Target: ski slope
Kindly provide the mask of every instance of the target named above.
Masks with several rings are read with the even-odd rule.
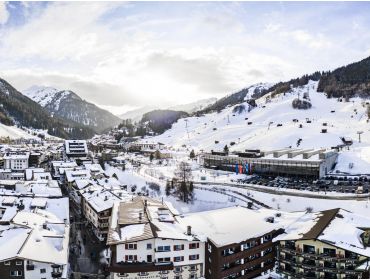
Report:
[[[11,139],[15,139],[24,138],[28,139],[29,138],[38,138],[35,136],[33,136],[25,131],[15,126],[7,126],[3,124],[0,123],[0,137],[8,137]]]
[[[257,100],[258,106],[249,112],[233,113],[234,106],[225,109],[219,113],[215,112],[199,117],[193,117],[181,119],[162,135],[153,137],[150,141],[157,141],[176,148],[185,146],[207,151],[214,150],[222,150],[224,146],[228,145],[231,151],[235,150],[242,151],[246,149],[271,149],[288,147],[297,148],[326,148],[342,144],[340,137],[350,137],[356,142],[358,138],[357,131],[363,131],[362,138],[362,145],[370,145],[369,123],[367,121],[365,100],[356,97],[347,102],[340,102],[336,99],[328,99],[324,93],[317,92],[317,82],[310,81],[306,86],[292,89],[290,93],[283,94],[273,97],[269,94]],[[305,110],[293,109],[292,102],[298,96],[302,97],[305,92],[309,93],[312,108]],[[327,129],[327,133],[321,133],[322,128]],[[300,144],[298,146],[298,139],[302,139]],[[231,147],[230,142],[236,142]],[[299,121],[294,123],[293,118]],[[312,123],[307,123],[308,119]],[[324,122],[328,126],[323,126]]]

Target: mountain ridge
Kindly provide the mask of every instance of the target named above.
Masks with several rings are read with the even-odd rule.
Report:
[[[106,110],[100,108],[94,104],[84,100],[74,92],[70,90],[61,90],[51,87],[34,86],[22,92],[23,94],[35,101],[47,110],[52,116],[56,116],[60,118],[78,123],[89,127],[95,131],[100,133],[109,128],[113,127],[121,122],[121,119]]]

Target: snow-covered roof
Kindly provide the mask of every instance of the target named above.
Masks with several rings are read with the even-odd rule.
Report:
[[[0,258],[4,260],[15,257],[20,258],[47,263],[53,263],[61,265],[66,265],[68,262],[69,226],[64,221],[57,218],[47,211],[40,211],[32,212],[20,211],[15,215],[9,228],[1,233],[0,242]],[[13,239],[9,237],[13,235]],[[2,243],[2,238],[4,239]]]
[[[26,169],[25,170],[25,179],[27,180],[31,180],[33,179],[33,175],[34,173],[45,172],[45,169],[43,168],[28,168]]]
[[[295,218],[297,214],[283,213],[276,210],[265,209],[253,210],[242,207],[237,206],[227,208],[188,214],[181,217],[180,219],[183,224],[192,226],[192,231],[201,236],[207,237],[216,245],[220,247],[234,243],[239,243],[252,238],[256,238],[262,236],[280,228],[282,228],[293,219]],[[274,222],[272,223],[267,220],[272,217],[274,217]],[[280,217],[276,217],[276,213],[280,213]]]
[[[124,191],[119,188],[113,189],[108,189],[102,186],[97,185],[93,185],[80,191],[81,195],[90,206],[98,213],[106,210],[112,208],[114,202],[124,200],[122,201],[126,201],[131,199],[131,195]]]
[[[351,251],[364,256],[370,257],[370,248],[364,245],[361,237],[364,232],[364,229],[370,230],[370,218],[366,216],[362,216],[345,210],[336,208],[329,210],[313,213],[307,213],[301,216],[296,220],[285,228],[285,233],[274,239],[277,240],[286,240],[313,239],[321,241],[345,250]]]
[[[89,170],[65,170],[65,173],[67,182],[72,182],[78,179],[88,179],[92,176],[91,175]]]
[[[182,224],[174,215],[166,204],[151,198],[136,197],[129,201],[114,204],[108,237],[108,244],[113,244],[131,242],[153,238],[161,238],[183,240],[200,240],[195,236],[186,234],[186,225]]]
[[[29,156],[29,153],[25,153],[23,154],[9,154],[4,156],[3,158],[6,159],[23,160],[28,160]]]

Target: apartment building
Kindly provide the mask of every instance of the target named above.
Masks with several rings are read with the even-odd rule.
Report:
[[[205,278],[217,279],[226,278],[254,278],[272,270],[275,264],[275,248],[276,243],[271,240],[282,232],[283,222],[287,222],[291,218],[276,211],[266,209],[254,210],[242,207],[232,207],[189,214],[180,219],[183,223],[191,225],[196,234],[207,237],[207,241],[205,253]]]
[[[130,195],[125,191],[120,188],[107,187],[94,184],[87,187],[79,191],[81,199],[81,205],[82,213],[88,221],[92,227],[93,231],[97,238],[101,241],[106,241],[108,232],[109,221],[112,211],[113,203],[121,201],[127,201],[131,199],[131,195]]]
[[[299,278],[352,279],[369,278],[370,264],[370,218],[357,215],[342,209],[333,209],[316,213],[307,213],[295,222],[285,229],[285,233],[275,239],[279,242],[278,253],[279,271],[285,278]]]
[[[15,154],[11,153],[13,154],[7,154],[3,157],[4,163],[4,167],[5,169],[9,169],[13,171],[23,171],[29,167],[29,153],[23,153]]]
[[[108,269],[111,273],[111,278],[128,279],[137,278],[161,278],[178,279],[183,278],[187,279],[204,277],[204,260],[205,244],[204,240],[193,233],[191,227],[180,222],[174,210],[164,203],[145,197],[137,197],[128,202],[115,203],[112,212],[110,223],[107,243],[110,247],[111,252],[110,265]]]

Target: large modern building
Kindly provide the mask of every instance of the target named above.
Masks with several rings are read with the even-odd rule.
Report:
[[[201,156],[201,161],[205,167],[238,172],[236,173],[255,174],[253,173],[280,176],[285,176],[289,175],[306,177],[319,178],[325,176],[328,172],[334,168],[338,154],[335,150],[315,149],[292,149],[285,149],[266,151],[260,151],[252,153],[239,153],[232,155],[223,155],[212,153],[206,153]]]
[[[65,152],[67,157],[70,158],[83,158],[87,157],[88,151],[87,144],[86,140],[66,140],[65,143]]]
[[[187,279],[204,277],[204,262],[205,242],[195,234],[193,233],[191,228],[178,221],[177,217],[173,214],[174,209],[158,201],[148,198],[136,197],[130,202],[126,202],[116,203],[113,208],[110,224],[107,243],[110,247],[112,253],[110,263],[109,270],[111,273],[111,278],[131,279],[136,278],[161,278],[178,279],[182,278]]]
[[[333,209],[316,213],[307,213],[285,228],[285,233],[277,237],[275,240],[280,242],[278,251],[279,272],[287,278],[293,278],[297,279],[301,278],[350,279],[369,278],[370,264],[370,218],[357,215],[342,209]]]

